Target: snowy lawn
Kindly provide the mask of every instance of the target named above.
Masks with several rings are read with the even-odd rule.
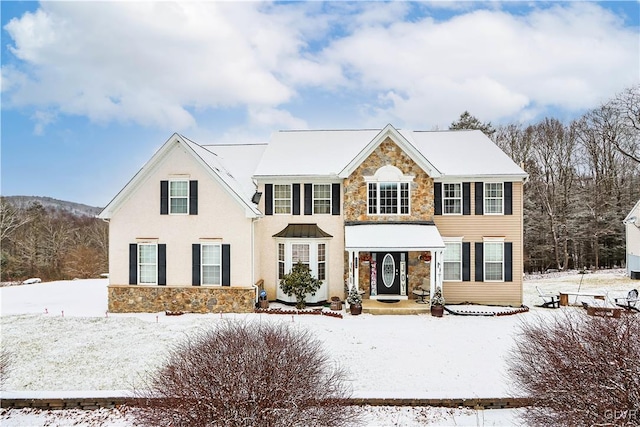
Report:
[[[294,327],[311,329],[324,343],[329,354],[350,372],[350,379],[355,396],[432,398],[503,397],[514,394],[505,375],[505,362],[520,321],[534,320],[537,315],[547,316],[559,311],[533,307],[540,302],[535,286],[550,292],[598,290],[608,292],[611,297],[624,295],[639,283],[627,278],[619,271],[584,275],[560,274],[525,281],[525,304],[532,308],[529,313],[500,317],[471,317],[446,315],[442,318],[420,315],[401,316],[345,315],[344,319],[321,316],[302,316],[255,314],[222,314],[167,316],[163,313],[143,314],[107,314],[107,279],[53,282],[0,288],[1,307],[2,347],[13,353],[11,371],[3,386],[2,395],[36,396],[57,394],[91,396],[99,394],[123,395],[131,390],[145,373],[159,366],[170,348],[187,334],[230,320],[254,322],[288,322]],[[429,408],[387,408],[368,409],[369,425],[514,425],[517,410],[496,410],[478,411]],[[89,425],[131,425],[124,416],[112,411],[102,411],[90,414],[79,411],[62,411],[51,413],[12,410],[2,412],[2,425],[63,425],[81,421]],[[48,421],[46,417],[64,417],[66,413],[71,419]],[[108,417],[103,423],[90,417]]]

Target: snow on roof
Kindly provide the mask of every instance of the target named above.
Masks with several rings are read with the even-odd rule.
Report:
[[[526,173],[494,143],[483,133],[478,130],[457,130],[455,131],[400,131],[420,152],[446,176],[501,176],[505,175],[527,177]]]
[[[273,133],[253,176],[335,176],[345,168],[381,131],[380,129],[367,129],[363,130],[323,130],[281,131]],[[421,131],[399,130],[400,134],[406,138],[427,160],[445,176],[517,176],[525,178],[527,174],[484,134],[480,131],[473,130],[453,131]]]
[[[267,145],[265,142],[260,144],[221,144],[203,145],[200,147],[215,155],[217,163],[221,167],[236,180],[241,187],[244,195],[250,199],[253,195],[256,189],[252,177]]]
[[[380,128],[370,130],[322,130],[282,131],[273,133],[270,139],[269,144],[255,172],[255,176],[335,176],[372,140],[380,133]]]

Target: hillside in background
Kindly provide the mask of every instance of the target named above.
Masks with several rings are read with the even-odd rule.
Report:
[[[19,209],[25,209],[34,203],[38,203],[48,210],[63,211],[71,214],[75,216],[80,216],[95,217],[101,212],[102,208],[86,205],[84,204],[60,200],[49,197],[37,196],[4,196],[3,199],[10,204]]]

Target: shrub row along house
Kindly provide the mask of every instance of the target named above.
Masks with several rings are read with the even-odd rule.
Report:
[[[264,144],[200,145],[175,133],[101,212],[100,217],[110,222],[109,310],[113,312],[152,312],[171,310],[194,312],[244,312],[254,310],[258,285],[264,287],[270,300],[296,301],[279,290],[279,279],[298,262],[305,263],[323,285],[307,302],[323,302],[334,296],[344,297],[347,285],[363,290],[365,299],[398,300],[413,298],[413,289],[442,286],[447,303],[468,302],[519,306],[522,302],[523,186],[528,175],[480,131],[405,131],[389,125],[381,130],[278,131]]]

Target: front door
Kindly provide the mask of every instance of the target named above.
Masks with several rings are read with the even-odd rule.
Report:
[[[405,252],[381,252],[376,254],[376,291],[378,298],[383,298],[386,296],[395,296],[406,295],[407,283],[406,261],[408,254]]]

